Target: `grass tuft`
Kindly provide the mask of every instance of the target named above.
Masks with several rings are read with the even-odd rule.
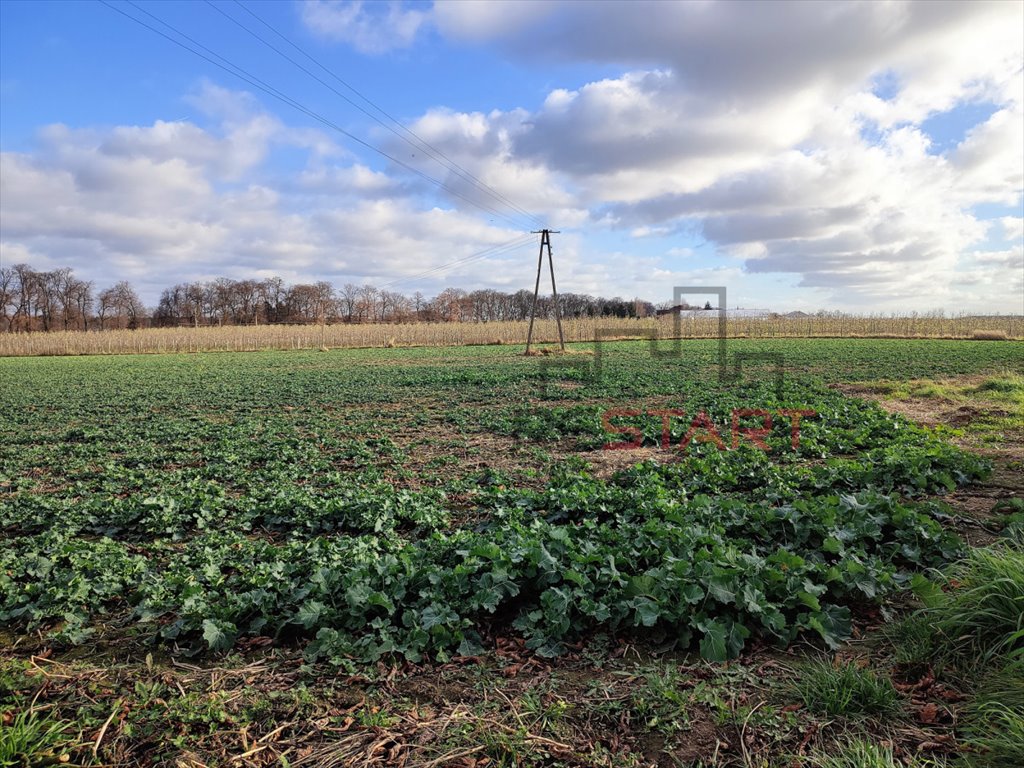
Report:
[[[1019,416],[1024,405],[1024,375],[1011,371],[1006,371],[1001,374],[987,378],[975,388],[974,392],[997,401],[1017,406],[1014,410]]]
[[[1019,768],[1024,751],[1024,657],[1011,663],[985,679],[979,687],[975,698],[966,709],[964,717],[964,729],[967,744],[975,750],[970,763],[979,768]]]
[[[916,383],[912,386],[910,393],[914,398],[937,399],[953,399],[954,394],[948,386],[936,382],[927,381]]]
[[[16,714],[7,726],[0,728],[0,768],[13,768],[17,766],[31,766],[66,763],[68,758],[63,749],[67,744],[68,723],[56,722],[39,717],[37,713],[26,710]]]
[[[825,715],[853,717],[896,713],[901,707],[900,697],[889,678],[879,676],[869,670],[862,669],[851,663],[833,664],[824,659],[806,664],[797,670],[798,678],[794,684],[794,691],[809,710]]]
[[[1024,392],[1024,375],[1012,371],[1008,371],[1000,375],[988,378],[978,385],[977,389],[980,391],[988,391],[1004,393],[1019,393]]]
[[[859,739],[827,751],[821,750],[811,756],[810,765],[816,768],[924,768],[940,764],[917,757],[913,758],[907,763],[896,759],[891,748],[864,740]]]
[[[922,613],[914,613],[886,627],[883,632],[885,638],[891,647],[893,661],[900,666],[914,668],[928,665],[932,661],[935,651],[933,632],[930,619]]]
[[[974,550],[955,568],[948,582],[948,590],[930,600],[930,605],[924,609],[934,628],[939,655],[947,659],[975,664],[986,664],[996,657],[1024,647],[1024,550],[1013,544],[1018,539],[1006,539],[1010,546]]]

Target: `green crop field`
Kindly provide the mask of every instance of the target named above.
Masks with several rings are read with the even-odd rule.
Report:
[[[892,642],[886,624],[912,636],[914,618],[949,590],[944,575],[978,546],[1016,552],[995,539],[1018,524],[1024,411],[1024,342],[822,339],[729,341],[722,371],[715,341],[662,342],[656,357],[644,341],[577,346],[570,355],[527,357],[511,346],[12,359],[0,359],[0,709],[8,734],[36,732],[37,754],[79,765],[817,765],[840,744],[864,743],[877,759],[985,765],[999,753],[958,725],[983,674],[948,660],[926,636],[917,658],[907,637]],[[867,686],[878,709],[818,711],[800,668],[820,661]],[[27,701],[49,705],[18,721]],[[1000,654],[1022,647],[1019,635]]]

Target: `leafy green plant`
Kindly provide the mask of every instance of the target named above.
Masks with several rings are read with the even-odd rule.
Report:
[[[823,385],[816,376],[789,377],[779,390],[766,381],[735,381],[709,387],[702,371],[717,361],[715,345],[696,341],[685,359],[653,364],[646,345],[612,344],[603,350],[601,378],[570,371],[573,388],[550,387],[551,409],[536,404],[537,362],[500,348],[417,350],[201,355],[15,361],[0,368],[0,409],[16,416],[0,424],[4,484],[0,501],[0,621],[69,642],[84,642],[110,614],[190,653],[225,652],[246,636],[303,643],[308,656],[355,668],[386,656],[442,660],[476,652],[495,626],[518,632],[538,654],[553,655],[594,632],[644,637],[719,661],[740,655],[753,637],[783,646],[802,636],[834,648],[849,635],[852,611],[905,586],[915,573],[960,557],[963,543],[943,526],[949,515],[939,502],[919,500],[985,477],[989,464],[897,416]],[[813,408],[794,450],[790,424],[779,418],[766,438],[770,455],[746,441],[726,451],[693,442],[687,451],[601,473],[590,450],[608,441],[600,413],[632,400],[707,415],[727,434],[733,410]],[[900,342],[898,367],[889,342],[737,342],[737,348],[784,353],[788,363],[828,378],[924,377],[1009,367],[1014,356],[1001,345]],[[660,445],[662,424],[655,416],[640,428],[647,446]],[[669,442],[678,446],[690,420],[672,421]]]
[[[686,727],[689,721],[688,710],[692,703],[691,698],[692,693],[683,687],[681,677],[673,667],[665,667],[653,670],[644,676],[642,684],[631,694],[630,703],[632,712],[644,723],[645,727],[662,732],[671,732]]]
[[[19,693],[33,687],[35,683],[29,673],[30,665],[21,659],[13,658],[0,658],[0,700],[11,700]]]

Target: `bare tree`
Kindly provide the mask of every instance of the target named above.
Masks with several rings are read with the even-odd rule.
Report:
[[[313,295],[313,319],[322,324],[326,323],[333,313],[335,302],[334,288],[328,281],[319,281],[312,286],[314,290]]]
[[[206,286],[201,283],[194,283],[184,284],[184,299],[187,315],[191,321],[194,327],[198,327],[200,323],[207,315],[207,310],[209,294]]]
[[[258,324],[259,320],[260,302],[262,291],[262,283],[250,279],[235,281],[233,286],[234,300],[235,322],[242,324]]]
[[[14,268],[0,266],[0,312],[7,331],[12,331],[14,316],[16,310],[17,276]]]
[[[391,302],[392,306],[391,319],[397,322],[406,322],[413,314],[413,300],[403,294],[395,292],[391,294]]]
[[[119,305],[127,320],[127,327],[133,329],[138,327],[145,315],[145,308],[140,298],[133,287],[126,281],[120,281],[114,286],[116,293]]]
[[[378,297],[378,289],[371,285],[365,284],[359,290],[359,300],[357,304],[357,314],[360,320],[368,319],[372,320],[376,313]]]
[[[182,283],[170,288],[164,289],[154,313],[153,319],[154,325],[162,327],[175,327],[181,324],[185,316],[185,287]]]
[[[52,329],[53,317],[57,307],[56,272],[33,272],[30,279],[34,282],[33,293],[35,297],[35,316],[39,321],[43,331],[48,331]]]
[[[236,313],[235,298],[235,282],[229,278],[221,277],[213,281],[209,286],[210,300],[214,314],[220,327],[229,323],[234,319]]]
[[[71,330],[72,326],[88,330],[89,322],[88,312],[92,304],[92,284],[79,281],[69,267],[64,267],[47,273],[48,277],[48,290],[55,301],[57,310],[60,315],[60,320],[65,331]]]
[[[89,318],[93,304],[93,282],[74,279],[68,287],[67,300],[73,305],[75,314],[82,330],[88,330]]]
[[[340,304],[345,315],[346,322],[351,323],[353,320],[359,300],[360,290],[357,286],[351,283],[346,283],[341,290],[339,298]]]
[[[100,323],[100,330],[106,330],[106,321],[108,317],[113,314],[117,302],[115,292],[113,288],[107,288],[99,293],[98,300],[98,310],[97,317]]]
[[[387,318],[392,309],[392,293],[385,290],[381,290],[378,295],[377,309],[378,311],[377,319],[383,323]]]
[[[440,293],[434,300],[434,304],[440,319],[447,322],[456,322],[462,320],[464,311],[466,308],[463,302],[467,296],[465,290],[454,288],[447,288]]]
[[[534,303],[532,291],[524,289],[511,294],[487,288],[470,292],[448,287],[430,301],[418,290],[410,297],[370,285],[345,284],[338,293],[328,281],[288,286],[280,276],[259,280],[221,277],[209,282],[185,282],[164,290],[151,321],[157,325],[219,325],[292,322],[328,324],[342,319],[347,322],[462,321],[489,322],[526,320]],[[0,268],[0,331],[88,328],[94,308],[100,329],[141,326],[146,311],[132,286],[124,280],[94,296],[92,283],[77,279],[69,267],[41,273],[24,264]],[[561,293],[558,308],[563,317],[643,317],[685,307],[664,303],[658,307],[641,299],[603,298],[583,294]],[[538,317],[554,317],[554,297],[541,295],[535,303]]]
[[[512,295],[512,306],[513,316],[509,319],[518,320],[526,320],[529,316],[533,299],[533,293],[526,289],[522,289]]]
[[[17,288],[15,312],[13,316],[14,320],[21,318],[22,325],[25,330],[32,330],[31,322],[38,285],[37,273],[25,264],[18,264],[13,267],[16,277]]]
[[[308,284],[297,284],[290,288],[287,295],[288,319],[295,322],[307,323],[316,321],[318,317],[318,310],[320,298],[320,291],[316,286]]]
[[[285,319],[287,312],[287,287],[282,278],[275,276],[264,280],[262,284],[261,293],[263,297],[266,319],[268,323],[277,323]]]
[[[101,324],[101,330],[105,328],[106,318],[112,315],[118,328],[123,327],[131,329],[138,328],[145,313],[145,308],[131,284],[126,281],[121,281],[110,288],[106,289],[99,294],[99,317]]]

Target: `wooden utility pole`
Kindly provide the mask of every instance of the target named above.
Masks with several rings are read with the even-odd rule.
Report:
[[[546,246],[548,257],[553,295],[553,300],[561,350],[565,351],[564,337],[562,328],[554,270],[550,236],[553,231],[546,229],[538,231],[542,236],[540,246],[534,296],[532,302],[526,347],[526,354],[529,354],[532,341],[532,334],[537,305],[544,253]]]

